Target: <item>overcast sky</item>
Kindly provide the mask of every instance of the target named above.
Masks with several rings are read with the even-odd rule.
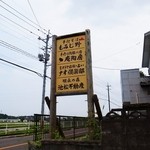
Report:
[[[39,53],[42,53],[43,42],[38,40],[38,36],[45,39],[46,35],[36,29],[43,29],[50,30],[51,33],[59,36],[84,31],[89,28],[91,32],[92,63],[94,86],[94,93],[98,95],[99,100],[103,114],[108,113],[107,90],[107,84],[110,84],[110,92],[111,108],[117,108],[122,106],[121,88],[120,81],[120,69],[126,69],[141,68],[144,34],[150,30],[150,0],[79,0],[81,1],[73,0],[0,0],[0,58],[33,70],[43,75],[43,70],[44,64],[29,55],[22,52],[25,51],[37,57]],[[27,71],[4,62],[0,60],[0,113],[4,113],[10,115],[31,115],[41,112],[42,90],[43,78],[34,73]],[[87,99],[86,94],[82,96],[68,96],[57,98],[57,115],[66,115],[87,116]],[[50,80],[46,79],[46,95],[50,96]],[[49,67],[47,70],[47,76],[51,76]],[[50,113],[45,105],[45,113],[48,114]],[[40,28],[36,24],[42,26]],[[51,46],[51,38],[49,44]]]

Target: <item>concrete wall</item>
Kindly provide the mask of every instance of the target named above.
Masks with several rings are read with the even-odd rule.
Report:
[[[100,141],[90,141],[92,142],[88,141],[62,141],[64,140],[60,141],[56,140],[57,141],[53,140],[45,140],[43,141],[42,142],[42,150],[101,150],[101,146]]]
[[[123,109],[113,109],[103,118],[102,123],[102,148],[105,150],[146,150],[150,149],[150,104],[130,104],[129,106],[125,105]]]
[[[103,131],[102,146],[103,150],[146,150],[150,149],[150,128],[149,130],[150,121],[142,120],[132,120],[125,122],[122,120],[110,120],[104,121],[102,127]]]

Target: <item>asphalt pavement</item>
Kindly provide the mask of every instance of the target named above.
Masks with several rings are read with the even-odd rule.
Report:
[[[18,137],[9,137],[1,138],[0,141],[0,150],[28,150],[28,141],[29,141],[33,140],[33,136],[22,136]]]

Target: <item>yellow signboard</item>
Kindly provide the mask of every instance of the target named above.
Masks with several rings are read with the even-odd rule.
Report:
[[[86,93],[87,91],[87,78],[86,59],[86,38],[85,34],[80,34],[82,35],[78,35],[62,37],[56,39],[56,95],[60,95],[82,93]]]

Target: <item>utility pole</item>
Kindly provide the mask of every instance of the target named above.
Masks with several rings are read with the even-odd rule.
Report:
[[[48,50],[49,49],[48,44],[50,38],[49,33],[49,31],[47,35],[46,34],[46,39],[42,39],[39,37],[38,39],[44,42],[46,45],[42,50],[44,51],[44,54],[40,54],[38,55],[39,59],[39,61],[43,61],[44,63],[44,68],[43,79],[43,83],[42,96],[41,111],[41,115],[45,114],[44,113],[44,103],[45,95],[46,81],[46,77],[47,67],[47,63],[49,59],[50,56]]]
[[[107,84],[108,97],[108,101],[109,113],[110,111],[110,86],[111,85]]]

